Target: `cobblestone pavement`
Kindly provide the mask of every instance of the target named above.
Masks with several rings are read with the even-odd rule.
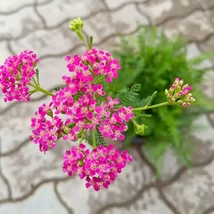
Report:
[[[29,104],[21,103],[3,103],[1,98],[0,109],[1,164],[0,169],[0,214],[109,214],[214,214],[214,114],[205,115],[196,122],[207,127],[203,132],[194,134],[196,148],[194,153],[192,169],[187,169],[179,165],[170,151],[166,154],[165,165],[161,181],[157,181],[154,175],[153,167],[149,164],[145,155],[141,149],[131,151],[135,158],[135,162],[127,167],[114,184],[107,190],[96,192],[85,188],[83,182],[76,178],[68,178],[61,169],[63,151],[69,147],[67,143],[58,144],[57,149],[45,155],[39,153],[35,145],[29,142],[30,128],[30,119],[39,104],[48,98],[37,96]],[[68,28],[69,21],[78,16],[83,18],[85,22],[85,32],[94,36],[96,46],[110,49],[118,44],[117,33],[128,34],[138,31],[137,20],[146,25],[153,24],[165,30],[170,35],[179,31],[189,42],[189,57],[197,55],[202,51],[214,50],[214,0],[18,0],[1,0],[0,5],[0,64],[8,56],[19,52],[25,49],[32,49],[40,56],[41,84],[51,89],[58,84],[62,74],[66,72],[63,57],[67,54],[82,52],[83,45]],[[214,72],[210,72],[206,77],[207,82],[206,94],[214,99]],[[212,62],[205,62],[212,66]]]

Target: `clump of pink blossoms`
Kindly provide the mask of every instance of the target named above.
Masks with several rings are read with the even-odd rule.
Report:
[[[89,130],[94,130],[97,128],[104,137],[109,137],[113,140],[122,140],[126,137],[122,134],[128,129],[126,123],[134,117],[132,110],[132,107],[123,107],[115,109],[114,107],[120,103],[119,99],[114,99],[110,96],[106,97],[106,101],[101,105],[96,101],[100,97],[104,97],[106,93],[103,89],[102,84],[94,84],[94,77],[103,75],[107,76],[106,81],[116,75],[120,66],[117,60],[112,58],[108,52],[100,51],[94,48],[90,51],[86,51],[83,55],[83,57],[76,55],[73,57],[68,56],[64,59],[68,62],[67,66],[70,72],[75,72],[70,76],[63,76],[62,78],[65,83],[65,87],[56,92],[52,97],[52,101],[48,106],[44,105],[40,107],[38,112],[36,112],[35,116],[32,120],[33,135],[31,137],[32,141],[39,145],[41,151],[47,151],[57,144],[53,141],[57,141],[61,136],[65,140],[69,140],[76,141],[81,138],[81,134],[85,133]],[[99,61],[101,59],[106,72],[94,72],[92,71]],[[67,118],[63,123],[59,116],[61,114],[66,115]],[[50,120],[46,119],[45,116],[48,116],[48,111],[52,113],[49,114]],[[97,56],[101,56],[98,60]],[[111,75],[113,71],[115,75]],[[47,143],[48,140],[52,140],[51,141]],[[88,58],[91,61],[87,61]]]
[[[2,92],[4,95],[4,101],[11,101],[15,100],[20,101],[29,101],[29,90],[28,85],[33,77],[36,73],[35,68],[39,60],[34,52],[26,50],[17,55],[8,57],[5,61],[4,64],[0,66],[0,88]]]
[[[128,129],[127,124],[134,116],[131,106],[127,107],[117,107],[120,102],[117,98],[113,99],[111,96],[107,96],[102,84],[96,83],[101,77],[105,77],[106,81],[111,82],[113,78],[117,78],[120,67],[119,62],[110,55],[111,54],[94,48],[84,53],[82,57],[75,55],[74,57],[68,56],[65,58],[68,69],[73,75],[61,77],[66,85],[54,94],[50,103],[41,105],[32,120],[32,123],[33,133],[30,138],[34,143],[39,145],[40,151],[45,152],[55,147],[57,142],[61,137],[65,140],[70,140],[74,142],[86,138],[89,131],[99,131],[105,138],[109,137],[113,140],[124,140],[125,137],[123,133]],[[86,182],[86,187],[92,186],[96,191],[103,187],[107,188],[115,179],[118,173],[126,166],[126,162],[129,162],[133,159],[126,152],[120,153],[120,151],[115,149],[113,145],[105,146],[99,146],[91,150],[85,149],[85,145],[81,144],[79,147],[75,146],[70,150],[66,151],[64,158],[64,163],[63,170],[70,175],[77,174],[81,179],[85,178]],[[66,119],[62,119],[61,115],[66,116]],[[101,97],[103,102],[97,102]]]
[[[190,106],[191,103],[195,101],[195,100],[191,93],[189,92],[193,89],[188,85],[189,84],[183,85],[183,80],[178,79],[180,78],[175,78],[175,80],[173,84],[168,91],[166,88],[165,93],[167,97],[169,105],[170,104],[177,104],[181,106],[186,107]]]
[[[63,171],[67,173],[69,177],[75,174],[78,175],[81,179],[85,179],[87,188],[92,187],[97,191],[103,187],[108,188],[111,183],[114,182],[117,176],[126,165],[127,163],[132,161],[132,157],[125,151],[121,153],[112,145],[108,145],[107,147],[99,146],[91,151],[83,144],[80,144],[78,147],[74,145],[71,150],[67,150],[64,156]]]

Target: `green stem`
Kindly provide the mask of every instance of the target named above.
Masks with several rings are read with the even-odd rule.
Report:
[[[85,44],[87,49],[90,50],[90,48],[86,40],[85,39],[84,37],[84,44]]]
[[[53,94],[45,89],[41,87],[38,85],[28,84],[31,86],[36,89],[36,90],[41,92],[47,95],[52,96],[53,96]]]
[[[95,84],[100,83],[98,82],[106,76],[102,76],[98,78],[95,82]]]
[[[151,109],[164,106],[169,105],[169,103],[168,102],[164,102],[162,103],[149,106],[141,107],[137,108],[133,108],[133,111],[145,111],[143,110]]]
[[[32,78],[35,85],[37,85],[37,83],[34,77]]]
[[[96,130],[97,129],[93,130],[93,148],[96,148]]]

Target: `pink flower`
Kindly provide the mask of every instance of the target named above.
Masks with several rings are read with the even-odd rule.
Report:
[[[33,129],[32,134],[30,138],[35,144],[39,144],[40,151],[45,152],[55,147],[56,146],[56,142],[62,130],[62,121],[59,117],[55,116],[53,118],[52,113],[52,111],[49,106],[45,104],[41,105],[35,115],[36,116],[31,119],[31,126]],[[47,119],[46,115],[50,117],[50,119]]]
[[[125,151],[121,153],[120,151],[115,149],[114,145],[110,145],[106,147],[99,146],[91,151],[86,148],[84,144],[80,144],[79,147],[74,146],[71,150],[67,150],[64,156],[63,171],[67,173],[69,177],[75,174],[78,175],[81,179],[85,179],[86,184],[85,184],[87,188],[92,187],[97,191],[101,188],[108,188],[111,183],[115,181],[118,173],[121,173],[122,169],[126,166],[127,162],[132,162],[132,157]]]
[[[177,104],[184,107],[187,107],[191,105],[191,103],[195,101],[195,99],[190,92],[191,92],[192,88],[187,84],[183,86],[183,80],[178,79],[180,78],[175,78],[175,80],[173,84],[168,91],[166,88],[165,93],[166,94],[168,101],[168,103],[175,104]]]
[[[2,92],[4,95],[4,102],[16,100],[19,101],[29,101],[29,90],[28,85],[35,74],[35,68],[38,61],[39,61],[36,55],[33,51],[30,51],[26,50],[17,55],[8,57],[5,61],[3,65],[0,66],[0,88]]]
[[[106,77],[106,81],[108,82],[112,82],[112,78],[113,79],[118,77],[118,72],[120,69],[121,68],[119,63],[118,60],[113,58],[109,52],[105,52],[101,50],[95,49],[97,48],[92,48],[91,50],[87,50],[84,54],[82,58],[84,62],[92,64],[93,68],[94,74],[99,75],[103,75]]]

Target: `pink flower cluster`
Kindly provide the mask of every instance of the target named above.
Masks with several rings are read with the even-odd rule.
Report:
[[[95,48],[90,49],[92,50],[88,50],[83,54],[82,58],[77,55],[76,54],[73,58],[69,56],[68,56],[64,59],[68,62],[67,66],[70,72],[77,72],[77,78],[81,78],[83,82],[92,82],[93,78],[91,70],[92,72],[92,68],[93,70],[94,75],[102,75],[106,77],[106,81],[108,82],[112,82],[112,78],[113,79],[118,77],[118,71],[121,68],[119,63],[117,59],[112,58],[111,54],[102,50],[99,50]]]
[[[4,101],[10,101],[14,100],[21,101],[29,101],[29,92],[28,85],[35,74],[35,67],[37,62],[39,61],[36,55],[33,51],[29,51],[27,50],[22,52],[18,55],[8,57],[5,61],[3,65],[0,66],[0,88],[2,92],[3,94],[4,92]]]
[[[169,103],[175,104],[176,103],[180,105],[181,106],[186,107],[190,106],[191,103],[195,101],[195,100],[191,93],[189,92],[193,89],[187,84],[183,86],[183,80],[178,79],[180,78],[175,78],[175,80],[173,84],[168,91],[166,88],[165,93],[166,95]]]
[[[34,116],[31,121],[31,126],[33,129],[32,134],[30,138],[34,143],[39,144],[40,151],[45,152],[55,147],[56,146],[56,142],[58,139],[62,131],[62,121],[59,117],[55,116],[53,118],[51,108],[45,104],[41,105],[38,110],[35,114],[35,118]],[[49,120],[47,117],[48,115],[50,118]]]
[[[128,155],[127,151],[120,153],[120,151],[115,149],[113,145],[110,145],[106,147],[99,146],[91,151],[86,148],[84,144],[80,144],[78,147],[74,146],[71,150],[67,150],[65,154],[63,160],[64,158],[63,171],[65,172],[70,176],[74,175],[74,174],[78,175],[81,179],[85,179],[87,188],[92,187],[97,191],[102,187],[107,188],[111,183],[115,181],[118,173],[120,173],[127,163],[132,161],[132,157]]]
[[[52,97],[52,101],[48,106],[44,105],[36,112],[35,116],[32,120],[33,135],[31,137],[32,141],[40,145],[40,151],[47,151],[55,146],[57,140],[60,136],[65,140],[77,141],[78,139],[82,137],[81,134],[89,130],[95,130],[96,127],[105,138],[109,137],[114,140],[123,140],[125,137],[123,133],[127,130],[127,122],[135,116],[132,111],[132,107],[123,107],[116,109],[115,106],[119,104],[119,99],[114,99],[110,96],[106,97],[106,93],[103,88],[103,84],[95,84],[96,80],[100,78],[100,76],[105,76],[107,81],[111,78],[116,78],[116,73],[120,67],[117,60],[113,59],[109,53],[95,49],[88,51],[86,51],[82,57],[76,55],[73,57],[68,56],[64,59],[68,62],[67,67],[72,74],[71,76],[63,76],[62,79],[65,84],[65,87],[56,92]],[[51,120],[44,119],[48,111],[52,111]],[[104,67],[98,69],[98,63],[101,59]],[[61,113],[62,114],[67,117],[63,122],[60,118]],[[97,101],[102,98],[103,102],[102,104]],[[45,129],[48,133],[44,135]],[[46,141],[50,138],[51,142]]]
[[[95,75],[103,75],[106,77],[106,81],[108,82],[112,82],[112,79],[117,78],[118,78],[118,70],[122,69],[121,68],[119,63],[117,59],[113,59],[110,53],[109,52],[105,52],[102,50],[98,50],[94,48],[90,50],[87,50],[83,56],[83,60],[84,62],[88,62],[93,65],[93,70]]]

